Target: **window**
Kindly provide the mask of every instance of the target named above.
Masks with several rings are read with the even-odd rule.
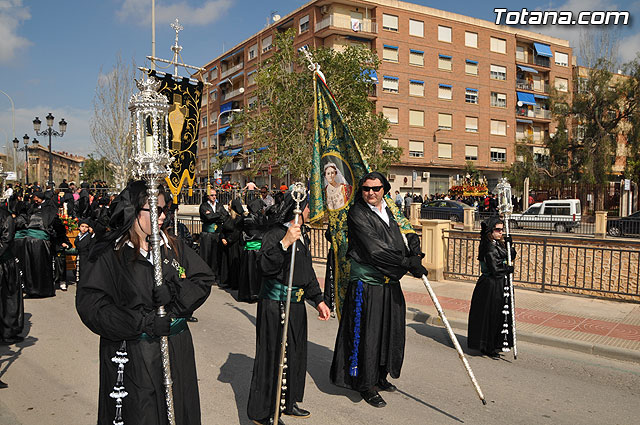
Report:
[[[537,147],[534,146],[532,149],[534,161],[540,165],[544,164],[548,161],[549,157],[549,148]]]
[[[247,74],[247,85],[249,86],[255,84],[256,71],[253,71]]]
[[[465,119],[465,131],[468,132],[472,132],[477,133],[478,131],[478,118],[476,117],[466,116]]]
[[[210,114],[210,123],[213,125],[217,123],[218,115],[219,115],[217,111],[215,111]]]
[[[411,65],[424,66],[424,53],[423,51],[411,49],[410,52],[409,58],[409,62]]]
[[[207,122],[207,117],[205,116],[203,117],[202,118],[202,127],[207,127],[208,123]]]
[[[202,148],[206,148],[208,143],[207,136],[203,136],[201,139],[201,146]]]
[[[478,33],[472,32],[465,31],[465,46],[470,47],[477,48],[478,37]]]
[[[270,35],[262,39],[262,53],[264,53],[272,49],[272,36]]]
[[[506,162],[506,148],[496,148],[492,147],[491,149],[490,147],[490,158],[491,162]]]
[[[257,96],[253,96],[249,98],[248,99],[248,104],[249,108],[251,108],[255,106],[257,102]]]
[[[387,143],[390,146],[396,148],[398,147],[398,139],[396,139],[384,138],[383,141]]]
[[[309,15],[306,15],[299,19],[299,32],[300,34],[308,30],[309,30]]]
[[[465,73],[467,74],[474,75],[478,75],[478,62],[476,61],[471,60],[467,59],[465,62]]]
[[[210,96],[209,97],[211,101],[216,101],[217,99],[217,90],[214,90],[210,92]]]
[[[516,48],[516,61],[525,62],[526,62],[525,46],[517,45]]]
[[[388,61],[394,62],[398,62],[398,46],[384,45],[383,46],[383,60]]]
[[[500,135],[505,136],[506,134],[506,121],[498,120],[491,120],[491,129],[490,131],[492,135]]]
[[[555,52],[555,64],[561,66],[568,67],[568,54],[559,52]]]
[[[386,30],[398,32],[398,16],[393,15],[383,14],[383,29]]]
[[[424,111],[420,110],[410,110],[409,113],[409,125],[412,126],[423,127],[424,125]]]
[[[502,80],[506,80],[506,67],[492,64],[490,68],[490,77],[491,79]]]
[[[409,157],[424,157],[424,142],[422,141],[409,141]]]
[[[385,76],[383,78],[383,92],[394,93],[398,93],[399,91],[399,80],[397,77]]]
[[[451,130],[452,128],[452,115],[450,114],[442,113],[438,113],[438,128],[444,130]]]
[[[502,93],[495,92],[491,92],[491,106],[493,107],[497,107],[506,108],[507,106],[507,98],[506,94]]]
[[[452,144],[448,143],[438,143],[438,158],[452,159]]]
[[[214,67],[209,71],[209,76],[208,80],[210,81],[214,80],[218,78],[218,71],[217,67],[218,66]]]
[[[451,71],[452,69],[452,57],[447,55],[441,55],[443,54],[439,55],[438,64],[438,68],[442,70],[447,70]]]
[[[465,101],[466,103],[477,104],[478,102],[478,90],[476,89],[470,88],[466,88],[465,91]]]
[[[556,77],[555,80],[555,89],[562,92],[567,92],[568,90],[568,80],[564,78]]]
[[[203,170],[207,168],[206,164],[206,160],[204,159],[202,159],[201,162],[201,167],[200,165],[201,170]]]
[[[207,92],[203,92],[202,94],[202,98],[201,102],[203,105],[207,103],[208,103],[208,94]]]
[[[256,58],[257,56],[257,51],[258,47],[257,43],[256,43],[248,49],[248,60],[251,60]]]
[[[506,41],[507,40],[494,37],[490,37],[490,50],[493,52],[506,54]]]
[[[478,147],[476,146],[470,145],[466,145],[465,148],[465,160],[477,160],[478,158]]]
[[[438,29],[438,41],[446,42],[450,43],[451,41],[451,27],[441,26],[439,24]]]
[[[581,141],[582,140],[583,140],[585,136],[586,128],[584,125],[577,125],[576,132],[576,139]]]
[[[418,80],[410,80],[409,91],[409,95],[414,96],[418,96],[423,97],[424,95],[424,81]]]
[[[425,22],[411,19],[409,21],[409,33],[411,36],[422,37],[424,36],[424,23]]]
[[[451,100],[452,98],[452,85],[440,84],[439,87],[438,94],[438,98],[440,99],[444,99]]]
[[[383,107],[383,115],[388,119],[391,124],[398,124],[398,108],[388,107]]]

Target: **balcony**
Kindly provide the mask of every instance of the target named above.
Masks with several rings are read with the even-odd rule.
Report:
[[[550,120],[551,118],[551,111],[549,110],[544,109],[540,108],[534,108],[534,117],[537,118],[547,119]]]
[[[356,20],[357,19],[352,20],[350,16],[333,14],[316,23],[315,28],[316,33],[328,28],[333,28],[342,33],[349,34],[353,34],[368,35],[377,34],[377,23],[368,19]]]
[[[540,93],[549,93],[550,87],[548,83],[544,82],[531,82],[526,80],[520,79],[516,79],[516,90],[525,90],[532,91]]]
[[[222,94],[222,100],[227,100],[244,93],[244,88],[242,87],[238,88],[229,92],[226,92]]]
[[[534,62],[532,62],[536,65],[548,68],[550,67],[550,60],[548,57],[540,56],[535,56],[534,58]]]
[[[221,73],[220,78],[223,79],[233,74],[242,69],[243,69],[244,63],[245,62],[240,62],[240,63],[222,72]]]
[[[517,79],[516,84],[516,89],[533,91],[533,83],[525,80],[519,79]]]
[[[244,166],[243,161],[240,161],[236,162],[232,162],[225,165],[223,169],[223,172],[231,172],[241,170],[245,167]]]

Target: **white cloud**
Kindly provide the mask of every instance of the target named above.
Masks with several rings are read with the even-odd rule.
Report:
[[[168,5],[164,2],[156,1],[156,24],[164,24],[173,22],[177,17],[182,24],[201,25],[207,25],[219,19],[232,5],[235,0],[209,0],[198,6],[194,6],[185,1]],[[116,12],[120,19],[125,20],[134,21],[143,25],[149,25],[151,21],[151,6],[149,0],[124,0],[122,7]]]
[[[628,62],[635,59],[640,52],[640,32],[630,36],[622,39],[620,42],[619,50],[621,58],[623,62]]]
[[[50,112],[55,116],[54,130],[58,131],[58,123],[63,117],[68,124],[67,129],[63,137],[52,137],[52,150],[57,151],[65,151],[73,154],[85,156],[95,150],[90,134],[89,123],[92,114],[92,110],[69,107],[54,107],[50,105],[41,105],[27,108],[15,108],[15,136],[20,142],[20,146],[23,146],[23,137],[25,133],[32,139],[37,138],[41,145],[48,148],[48,137],[35,135],[32,122],[37,115],[42,122],[42,129],[46,128],[45,116]],[[12,149],[13,133],[11,111],[9,110],[0,115],[0,126],[4,131],[0,131],[0,151],[6,152],[5,145],[8,141],[8,147]]]
[[[28,8],[22,6],[22,0],[4,0],[0,2],[0,62],[7,62],[14,58],[16,51],[23,49],[32,44],[29,40],[18,35],[17,31],[22,21],[29,20],[31,16]]]

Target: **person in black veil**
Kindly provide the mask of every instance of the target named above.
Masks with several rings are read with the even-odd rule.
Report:
[[[284,414],[299,417],[308,417],[310,413],[296,404],[303,401],[307,359],[307,316],[304,300],[309,301],[318,311],[320,320],[328,320],[330,312],[323,300],[323,296],[313,268],[309,246],[310,240],[301,223],[308,219],[309,211],[308,205],[301,206],[302,212],[299,223],[294,225],[294,216],[295,202],[288,192],[281,203],[270,207],[267,213],[267,220],[270,226],[263,236],[259,259],[262,281],[258,304],[256,320],[256,351],[247,409],[248,416],[255,424],[271,424],[274,413],[279,359],[280,354],[284,313],[293,242],[297,241],[293,276],[286,356],[287,361],[286,380],[282,393],[285,400]]]
[[[43,192],[34,192],[32,202],[27,211],[16,218],[15,253],[19,261],[19,266],[23,273],[24,285],[24,291],[27,297],[50,297],[55,296],[55,281],[58,268],[53,267],[56,248],[70,248],[70,243],[66,235],[65,227],[57,215],[58,209],[51,199],[45,200]]]
[[[242,225],[245,213],[241,199],[237,198],[230,202],[229,216],[222,225],[220,240],[222,245],[221,248],[222,252],[220,266],[220,287],[238,290],[238,279],[240,263],[240,259],[242,254],[241,238],[242,234]]]
[[[265,221],[265,217],[263,211],[265,204],[263,200],[259,198],[250,202],[248,206],[249,213],[244,218],[242,228],[242,243],[243,249],[240,261],[238,281],[238,300],[242,302],[246,302],[250,303],[257,302],[260,289],[261,279],[260,270],[258,266],[258,251],[261,247]]]
[[[399,226],[384,200],[384,194],[389,192],[390,184],[380,172],[369,172],[360,180],[354,203],[350,208],[347,218],[348,234],[348,247],[347,256],[350,261],[349,284],[343,306],[330,373],[331,382],[335,385],[359,391],[365,401],[375,407],[385,407],[386,403],[377,390],[394,392],[397,388],[386,379],[388,374],[393,378],[399,378],[404,357],[406,305],[399,280],[409,271],[416,277],[428,274],[421,262],[423,257],[418,236],[414,233],[406,235],[408,246],[406,246]]]
[[[12,344],[23,341],[23,337],[19,336],[23,329],[24,323],[24,305],[22,293],[22,289],[23,279],[19,269],[14,251],[15,222],[7,206],[3,202],[0,206],[0,342],[3,344]]]
[[[92,249],[86,271],[82,274],[76,297],[76,309],[83,323],[100,337],[99,359],[100,369],[98,424],[112,424],[116,413],[116,401],[110,395],[117,383],[118,365],[111,359],[118,358],[124,352],[129,361],[125,365],[123,386],[128,395],[123,399],[122,419],[125,424],[147,425],[167,425],[167,417],[160,340],[160,336],[168,336],[173,386],[175,422],[181,425],[201,425],[200,403],[193,342],[186,319],[208,298],[214,279],[211,270],[197,254],[180,240],[161,231],[161,248],[163,284],[156,287],[148,237],[152,234],[146,182],[134,181],[112,202],[109,230],[98,239]],[[165,199],[162,190],[158,199],[159,226],[165,219]],[[163,304],[168,316],[159,317],[155,310]]]
[[[482,223],[481,236],[478,260],[480,261],[481,275],[476,285],[472,296],[468,320],[468,335],[467,344],[469,349],[480,350],[483,354],[494,357],[503,351],[508,351],[513,347],[512,320],[510,309],[508,274],[513,273],[513,266],[507,265],[507,251],[505,237],[503,237],[504,223],[498,216],[492,216]],[[511,258],[515,260],[516,252],[511,243]]]
[[[217,191],[211,187],[206,200],[205,198],[199,208],[199,212],[202,225],[202,230],[199,236],[199,243],[200,247],[199,254],[203,259],[212,269],[216,275],[219,275],[221,258],[220,239],[222,228],[222,224],[229,218],[229,214],[224,207],[223,203],[217,199]]]

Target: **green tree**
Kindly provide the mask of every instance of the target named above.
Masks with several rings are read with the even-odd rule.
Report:
[[[624,176],[631,179],[640,184],[640,54],[636,59],[626,64],[623,69],[628,78],[623,81],[620,88],[624,95],[624,102],[628,104],[628,119],[621,125],[627,142],[627,162]]]
[[[307,179],[310,172],[310,161],[314,137],[313,109],[314,105],[312,74],[308,69],[306,59],[295,51],[293,44],[295,30],[291,30],[276,35],[274,54],[261,64],[256,75],[256,101],[243,115],[236,119],[236,131],[245,131],[257,147],[268,146],[266,150],[254,154],[254,171],[268,163],[279,166],[280,174],[290,173],[294,179]],[[369,77],[365,76],[368,71],[377,68],[379,60],[375,53],[364,48],[350,47],[342,52],[322,48],[311,51],[315,61],[319,63],[347,123],[372,168],[385,172],[390,164],[399,160],[401,150],[383,142],[382,138],[388,131],[388,122],[382,115],[375,112],[375,106],[368,96],[372,84]]]
[[[109,186],[113,185],[115,180],[114,177],[113,167],[110,161],[106,158],[104,156],[98,159],[92,154],[90,154],[85,161],[82,170],[82,180],[88,182],[92,182],[96,180],[105,180]]]

